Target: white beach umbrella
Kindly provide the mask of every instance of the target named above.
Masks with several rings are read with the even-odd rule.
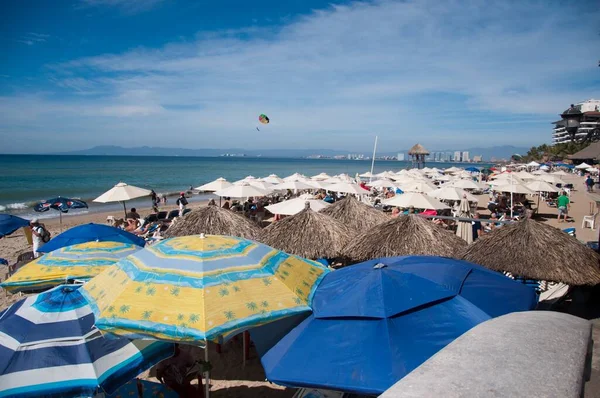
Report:
[[[312,189],[326,189],[332,184],[329,184],[323,181],[309,180],[300,180],[299,182],[305,183],[306,184],[312,187]]]
[[[384,200],[382,204],[393,206],[405,208],[412,207],[420,209],[433,209],[438,210],[443,209],[447,209],[450,207],[443,203],[429,196],[420,193],[410,192],[409,193],[399,194],[389,199]]]
[[[513,175],[523,180],[531,180],[536,179],[536,176],[523,170],[515,173]]]
[[[535,180],[526,184],[525,186],[532,191],[539,192],[560,192],[559,188],[556,187],[543,180]]]
[[[270,174],[270,175],[264,178],[263,177],[263,181],[273,184],[279,184],[284,182],[284,180],[276,175],[277,174]]]
[[[311,209],[316,212],[320,210],[329,206],[329,204],[322,200],[306,199],[300,197],[281,202],[276,204],[264,207],[272,214],[287,215],[294,215],[305,209],[307,203],[309,203]]]
[[[531,173],[533,175],[542,175],[547,174],[547,171],[546,170],[538,169],[540,170],[536,170]]]
[[[245,182],[238,184],[240,185],[235,184],[230,187],[215,192],[215,194],[221,197],[246,198],[249,197],[260,197],[268,195],[271,192],[254,186],[246,182]]]
[[[584,162],[585,163],[578,164],[580,165],[575,166],[575,169],[586,169],[591,167],[591,166]]]
[[[323,172],[319,174],[312,177],[311,178],[312,180],[321,181],[326,180],[330,178],[331,178],[331,176]]]
[[[335,184],[344,182],[338,177],[332,177],[326,180],[322,181],[322,183],[329,184]]]
[[[391,181],[387,179],[380,179],[367,183],[366,185],[371,187],[382,188],[396,188],[396,185]]]
[[[552,175],[561,176],[568,176],[569,174],[562,170],[559,170],[551,173]]]
[[[547,171],[551,168],[550,167],[546,165],[542,165],[540,168],[540,170],[545,170]]]
[[[458,179],[449,182],[445,185],[448,185],[452,187],[464,189],[481,189],[481,186],[472,180],[468,179]]]
[[[552,174],[545,174],[543,175],[537,176],[537,179],[540,180],[556,185],[557,184],[562,184],[564,185],[565,183],[560,177]]]
[[[343,182],[351,183],[355,183],[355,179],[349,176],[348,174],[343,173],[336,176],[338,178]]]
[[[307,179],[307,177],[299,173],[296,173],[284,178],[284,181],[297,181],[305,179]]]
[[[443,187],[427,193],[427,195],[435,198],[440,200],[444,200],[461,201],[465,195],[467,200],[471,202],[478,202],[478,198],[475,196],[462,189],[454,187],[445,186]]]
[[[134,199],[147,196],[151,194],[150,190],[145,189],[134,186],[132,186],[122,182],[120,182],[112,188],[92,201],[100,203],[122,202],[125,213],[126,214],[125,202]]]
[[[436,181],[440,181],[444,182],[451,181],[451,177],[447,175],[439,174],[436,175],[431,178]]]
[[[309,189],[311,190],[315,188],[307,183],[309,182],[297,181],[288,181],[278,185],[274,186],[274,189],[279,191],[292,190],[292,191],[305,190]]]
[[[530,167],[539,167],[540,165],[540,164],[534,161],[533,161],[529,163],[525,166]]]
[[[598,169],[591,167],[587,169],[586,170],[586,171],[594,174],[598,173],[599,171]]]
[[[412,176],[408,174],[405,174],[401,175],[397,175],[391,178],[393,180],[397,182],[398,183],[409,183],[414,182],[416,181],[415,177]]]
[[[493,190],[499,192],[503,192],[515,194],[531,194],[534,192],[528,188],[524,185],[520,183],[516,183],[514,184],[508,184],[496,186],[493,187]]]
[[[427,193],[437,189],[428,183],[423,181],[415,181],[417,182],[413,182],[404,184],[400,184],[400,189],[405,192],[412,192]]]
[[[366,195],[370,194],[370,191],[366,190],[357,184],[353,183],[343,182],[331,185],[326,189],[335,192],[346,193],[353,194]]]
[[[274,184],[269,183],[258,179],[255,180],[252,180],[248,181],[248,185],[249,184],[260,189],[265,190],[271,193],[274,189]],[[235,184],[239,186],[240,183]]]
[[[367,178],[371,178],[375,176],[370,172],[365,172],[367,173],[359,174],[359,177]]]
[[[472,223],[469,221],[459,221],[457,224],[456,234],[463,239],[470,245],[473,241],[473,232]],[[468,197],[463,197],[460,203],[459,210],[459,217],[466,218],[471,218],[471,210],[468,201]]]
[[[462,169],[452,166],[444,170],[444,173],[453,173],[460,172]]]
[[[213,181],[198,187],[194,189],[198,191],[203,191],[212,192],[224,189],[229,187],[233,185],[233,184],[229,182],[224,178],[220,177]]]

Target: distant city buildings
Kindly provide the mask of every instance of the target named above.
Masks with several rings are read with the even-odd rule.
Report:
[[[455,151],[452,160],[455,162],[460,162],[461,160],[461,151]]]
[[[477,155],[473,156],[473,162],[482,162],[483,160],[481,155]]]
[[[462,155],[461,161],[464,162],[469,162],[470,160],[469,156],[469,152],[468,151],[464,151],[463,150]]]

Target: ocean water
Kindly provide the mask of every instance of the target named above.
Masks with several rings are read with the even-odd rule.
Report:
[[[32,206],[41,200],[59,196],[84,199],[91,207],[87,210],[72,210],[68,214],[78,214],[89,211],[102,211],[123,208],[118,204],[94,204],[92,200],[121,181],[134,185],[154,190],[158,193],[174,194],[186,190],[191,186],[196,187],[220,177],[235,181],[250,175],[261,178],[273,173],[283,177],[297,172],[310,176],[325,172],[331,175],[345,173],[352,175],[368,171],[371,166],[371,161],[320,159],[301,159],[202,157],[128,157],[106,156],[59,156],[37,155],[0,155],[0,212],[16,214],[29,217],[33,215]],[[411,167],[409,162],[389,161],[375,161],[375,173],[387,170],[398,170]],[[129,206],[150,207],[150,199],[141,199],[127,204]],[[441,168],[450,167],[453,163],[433,163],[429,165]],[[41,218],[58,216],[56,210],[41,214]],[[194,195],[195,200],[205,199],[211,195]]]

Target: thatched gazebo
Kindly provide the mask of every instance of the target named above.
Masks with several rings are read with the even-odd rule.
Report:
[[[236,236],[248,239],[253,239],[257,236],[259,229],[257,225],[248,219],[229,210],[221,208],[217,206],[206,206],[193,210],[179,219],[167,229],[163,235],[168,238],[172,237],[201,234],[222,235]]]
[[[353,263],[383,257],[411,255],[426,255],[451,257],[459,250],[467,245],[463,239],[424,218],[417,215],[404,215],[380,224],[357,236],[344,248],[344,258]]]
[[[315,260],[322,258],[332,259],[340,256],[345,245],[349,242],[353,235],[353,231],[343,223],[323,214],[315,212],[308,208],[297,214],[273,223],[261,231],[256,240],[279,250],[302,257]]]
[[[320,213],[327,215],[339,221],[353,229],[355,233],[361,233],[377,225],[389,220],[391,218],[381,211],[361,202],[352,195],[347,195],[345,198],[320,211]]]
[[[457,257],[486,267],[495,271],[508,272],[516,276],[532,279],[554,282],[560,282],[570,285],[595,285],[600,283],[600,256],[594,251],[581,243],[575,238],[552,226],[526,218],[517,223],[506,225],[483,236],[458,254]]]
[[[425,156],[429,155],[429,151],[420,144],[415,144],[409,151],[408,153],[412,160],[413,167],[419,168],[423,168],[425,165]]]

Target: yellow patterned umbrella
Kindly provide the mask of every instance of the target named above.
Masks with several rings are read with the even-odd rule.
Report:
[[[294,314],[310,310],[310,305],[315,289],[328,270],[319,263],[287,254],[253,241],[231,236],[196,235],[167,239],[123,259],[88,282],[82,290],[95,314],[97,328],[130,337],[153,338],[175,342],[205,340],[216,340],[222,336],[228,336],[248,328]]]
[[[9,292],[30,291],[42,290],[59,285],[70,279],[88,280],[94,277],[121,259],[141,249],[138,245],[116,242],[99,242],[93,241],[60,248],[44,255],[20,268],[17,272],[0,285]]]

